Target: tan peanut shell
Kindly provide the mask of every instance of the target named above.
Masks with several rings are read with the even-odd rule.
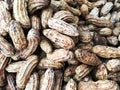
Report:
[[[69,24],[62,20],[53,18],[50,18],[48,21],[48,26],[53,29],[54,29],[59,32],[70,36],[78,36],[79,34],[77,28],[72,25]]]
[[[116,58],[120,57],[120,49],[118,48],[107,46],[101,45],[97,45],[92,48],[92,52],[101,57],[106,58]]]
[[[86,18],[86,20],[90,23],[95,25],[99,27],[111,27],[112,25],[112,24],[109,20],[105,20],[101,18],[90,15],[87,15]]]
[[[15,53],[14,57],[13,55],[12,58],[13,60],[17,60],[21,58],[25,59],[26,58],[32,54],[33,54],[36,49],[38,46],[40,39],[39,35],[39,31],[33,28],[31,29],[30,29],[27,36],[28,46],[24,49]]]
[[[73,53],[71,51],[63,49],[57,49],[52,52],[47,54],[47,58],[52,61],[59,62],[64,62],[70,60],[72,60],[74,57]],[[58,55],[58,53],[59,53],[59,54]]]
[[[92,37],[89,31],[83,31],[79,30],[80,36],[79,34],[80,41],[84,43],[88,43],[91,42],[92,38]]]
[[[0,50],[2,54],[3,54],[7,57],[10,57],[14,55],[14,49],[12,45],[5,39],[3,38],[5,37],[0,36],[0,49],[2,50]]]
[[[107,69],[112,72],[116,72],[120,71],[120,60],[118,59],[111,59],[107,61],[106,64]]]
[[[47,29],[43,31],[43,34],[49,39],[56,44],[65,49],[70,49],[74,47],[74,42],[70,37],[63,35],[55,30],[51,29]]]
[[[26,9],[27,5],[26,0],[14,0],[13,5],[13,11],[14,17],[16,21],[20,22],[20,23],[23,27],[28,28],[30,27],[30,20],[28,16],[27,7]]]
[[[72,79],[70,79],[67,84],[65,88],[65,90],[77,90],[77,83]]]
[[[17,50],[21,50],[25,48],[26,48],[27,44],[27,42],[22,28],[19,23],[13,20],[10,22],[10,26],[9,31],[8,31],[11,38],[15,47]]]
[[[101,35],[108,36],[112,34],[112,29],[108,28],[102,28],[101,30],[100,28],[99,34]]]
[[[74,16],[70,11],[62,10],[57,12],[53,15],[53,19],[54,18],[66,21],[67,22],[74,22]]]
[[[115,81],[109,80],[99,80],[96,82],[91,81],[89,82],[82,82],[84,81],[79,82],[78,89],[79,90],[119,90],[119,86],[118,85]]]
[[[23,66],[26,61],[20,61],[12,63],[11,63],[6,67],[6,71],[10,73],[15,73],[19,72],[20,68]]]
[[[42,77],[41,77],[39,90],[53,90],[54,84],[55,80],[54,82],[55,77],[54,72],[52,69],[48,68],[45,73],[45,75],[44,73]]]
[[[106,38],[108,39],[107,40],[109,44],[114,46],[118,45],[119,40],[118,39],[116,36],[110,36]]]
[[[66,61],[69,63],[67,64],[74,65],[78,65],[79,63],[80,62],[76,59],[74,59]]]
[[[46,58],[42,58],[39,63],[38,66],[39,69],[45,69],[50,68],[59,69],[65,66],[64,65],[63,63],[53,61]]]
[[[110,72],[108,75],[108,79],[113,80],[117,82],[118,81],[119,83],[120,79],[120,72],[115,73],[117,72]]]
[[[69,5],[74,5],[72,6],[76,5],[77,2],[73,0],[63,0]]]
[[[16,81],[17,87],[21,88],[21,89],[25,88],[25,87],[27,83],[31,73],[36,66],[38,61],[38,57],[36,55],[32,55],[30,56],[26,59],[26,60],[25,64],[20,68],[19,72],[17,72]]]
[[[97,67],[95,74],[95,77],[100,80],[103,79],[101,80],[107,79],[108,72],[106,67],[105,64],[101,64],[101,65]]]
[[[25,90],[38,90],[39,88],[38,84],[39,86],[39,77],[37,72],[34,72],[33,75],[32,73],[29,79],[29,80],[26,85]]]
[[[111,19],[111,15],[112,16],[109,12],[107,15],[99,17],[102,19],[106,20],[110,20],[112,23]]]
[[[33,28],[39,31],[40,31],[41,27],[41,25],[40,27],[41,23],[40,18],[35,15],[33,15],[32,17],[31,15],[31,19],[30,17],[32,28]]]
[[[1,36],[5,36],[9,33],[3,29],[0,29],[0,34]]]
[[[35,13],[36,11],[41,9],[49,5],[50,4],[50,0],[28,0],[28,9],[31,14]]]
[[[73,13],[73,14],[78,16],[82,14],[81,13],[80,10],[69,6],[64,0],[57,1],[53,0],[51,0],[51,4],[56,6],[57,7],[61,8],[59,9],[67,10]]]
[[[88,15],[89,11],[88,6],[86,4],[82,4],[80,8],[82,15],[84,16]]]
[[[92,68],[92,67],[89,66],[84,64],[80,64],[82,65],[77,66],[75,70],[76,75],[75,73],[74,78],[78,81],[79,81],[91,72]]]
[[[39,31],[37,31],[37,30],[32,28],[32,29],[29,30],[27,37],[28,44],[27,48],[24,49],[21,53],[20,57],[24,59],[28,57],[29,56],[34,53],[37,48],[39,44],[40,38]]]
[[[99,7],[103,5],[108,1],[105,0],[97,0],[94,4],[95,7]]]
[[[88,9],[92,9],[94,5],[92,5],[94,4],[88,1],[90,0],[78,0],[76,1],[80,4],[85,4],[90,8]]]
[[[119,27],[117,27],[113,29],[113,34],[114,36],[118,36],[120,34],[120,30]]]
[[[97,27],[95,25],[91,24],[89,25],[80,25],[78,28],[78,30],[83,31],[94,31]]]
[[[41,17],[41,23],[43,27],[43,28],[47,28],[48,26],[48,19],[52,17],[53,11],[54,10],[50,7],[47,8],[42,10]]]
[[[51,53],[53,50],[51,43],[47,40],[48,39],[43,38],[40,43],[40,48],[46,53]]]
[[[11,21],[11,16],[9,11],[6,10],[8,9],[6,9],[4,1],[0,1],[0,10],[1,8],[0,15],[0,21],[1,25],[0,23],[0,29],[5,32],[7,32],[7,28],[6,28],[8,23]],[[1,34],[3,34],[2,32]]]
[[[91,50],[93,46],[89,43],[81,43],[79,46],[79,48],[86,50],[91,51]]]
[[[86,50],[77,49],[75,52],[75,53],[77,60],[78,60],[83,63],[94,66],[100,65],[102,63],[98,57],[93,53],[90,52]]]

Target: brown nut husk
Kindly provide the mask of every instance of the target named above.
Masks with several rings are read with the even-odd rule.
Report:
[[[31,14],[32,14],[38,10],[39,10],[49,5],[50,4],[50,0],[28,0],[28,9]]]
[[[77,49],[75,52],[75,55],[77,59],[78,60],[83,63],[94,66],[100,65],[102,63],[98,57],[93,53],[90,52],[86,50]]]
[[[49,39],[56,44],[65,49],[69,49],[73,48],[75,44],[74,43],[74,42],[71,38],[60,33],[55,30],[51,29],[47,29],[43,31],[43,34]],[[52,36],[51,37],[51,35],[52,35]]]
[[[95,72],[95,75],[97,79],[102,80],[109,78],[108,77],[108,72],[106,67],[105,64],[101,64],[103,65],[98,66]]]
[[[120,49],[118,48],[107,46],[101,45],[97,45],[92,48],[92,52],[101,57],[106,58],[119,58],[120,56]]]
[[[19,87],[21,89],[25,88],[25,87],[27,83],[31,73],[36,66],[38,62],[38,57],[36,55],[33,55],[29,56],[26,60],[25,64],[21,67],[17,73],[16,80],[17,87]]]
[[[109,71],[114,72],[120,71],[120,59],[119,58],[117,59],[111,59],[106,62],[106,66]]]
[[[84,81],[79,82],[78,89],[79,90],[119,90],[119,86],[118,85],[115,81],[109,80],[99,80],[96,82],[91,81],[87,82],[82,82]]]

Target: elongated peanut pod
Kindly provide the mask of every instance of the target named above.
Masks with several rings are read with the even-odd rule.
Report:
[[[8,35],[7,34],[7,28],[6,30],[7,24],[11,21],[11,17],[10,12],[8,12],[4,4],[5,4],[4,1],[0,1],[0,34],[4,36]]]
[[[77,28],[70,24],[69,24],[62,20],[53,18],[50,18],[48,21],[48,26],[53,29],[54,29],[59,32],[70,36],[78,36],[79,34],[78,30],[77,29]]]
[[[47,29],[43,31],[43,34],[49,39],[56,44],[65,49],[70,49],[74,47],[74,45],[75,45],[73,40],[69,37],[61,34],[55,30],[49,29]]]
[[[74,16],[70,11],[62,10],[57,12],[56,12],[53,17],[54,18],[63,20],[67,22],[75,22],[74,17]]]
[[[41,23],[44,28],[47,28],[48,24],[47,25],[48,19],[52,17],[53,9],[51,7],[47,7],[49,8],[43,9],[41,16]]]
[[[13,5],[13,13],[16,20],[16,21],[20,22],[20,23],[23,27],[28,28],[30,27],[30,21],[28,15],[27,10],[26,6],[27,8],[26,0],[14,0]]]
[[[0,49],[1,53],[5,55],[6,57],[10,57],[14,55],[14,50],[12,45],[5,39],[1,36],[0,37]]]
[[[99,80],[95,82],[93,81],[86,82],[84,81],[80,81],[78,85],[78,90],[119,90],[120,89],[118,84],[114,81],[110,80]]]
[[[18,22],[17,22],[13,20],[10,22],[9,34],[12,40],[14,45],[17,50],[21,50],[25,48],[26,48],[27,44],[27,43],[23,30]]]
[[[22,51],[20,57],[24,59],[31,55],[32,53],[33,55],[33,53],[37,48],[40,40],[40,36],[38,31],[34,29],[31,29],[28,33],[27,37],[28,43],[28,47]]]
[[[112,24],[109,20],[105,20],[101,18],[90,15],[87,15],[86,18],[86,20],[90,23],[95,25],[99,27],[111,27],[112,25]]]
[[[25,89],[26,90],[38,90],[38,89],[39,85],[38,87],[39,81],[39,77],[37,72],[34,72],[30,77]]]
[[[27,37],[28,43],[28,44],[27,48],[26,48],[21,51],[16,52],[14,56],[12,58],[13,60],[17,60],[21,58],[25,59],[26,58],[32,54],[34,53],[34,52],[37,48],[40,40],[39,33],[38,31],[32,28],[28,33]]]
[[[63,49],[57,49],[52,52],[47,54],[47,58],[51,60],[52,61],[59,62],[63,62],[71,60],[74,58],[74,55],[71,51]],[[59,53],[59,54],[58,55],[58,53]]]
[[[83,63],[94,66],[100,65],[102,63],[100,59],[93,53],[86,51],[88,50],[77,49],[75,52],[75,53],[77,60],[78,60]]]
[[[120,49],[118,48],[107,46],[101,45],[97,45],[93,47],[92,52],[96,54],[101,57],[106,58],[119,58],[120,56]]]
[[[42,77],[40,81],[40,86],[39,90],[53,90],[54,82],[54,77],[55,79],[54,75],[54,71],[52,69],[48,68],[45,73]]]
[[[78,81],[79,81],[91,72],[92,69],[93,68],[85,64],[80,64],[82,65],[77,66],[75,70],[76,75],[75,73],[74,78],[75,79]]]
[[[30,56],[26,59],[26,60],[25,64],[21,67],[18,73],[17,72],[16,81],[17,87],[19,87],[21,89],[25,88],[25,87],[27,83],[31,73],[36,66],[38,61],[38,57],[36,55],[32,55]]]
[[[65,66],[64,65],[64,64],[60,62],[56,62],[48,59],[46,58],[42,58],[39,63],[38,66],[39,69],[45,69],[50,68],[59,69]]]
[[[21,66],[23,66],[26,61],[20,61],[12,63],[11,63],[6,67],[6,71],[10,73],[16,73],[20,70]]]

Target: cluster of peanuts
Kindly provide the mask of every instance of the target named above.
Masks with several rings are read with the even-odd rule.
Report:
[[[120,90],[120,29],[120,0],[0,0],[0,90]]]

